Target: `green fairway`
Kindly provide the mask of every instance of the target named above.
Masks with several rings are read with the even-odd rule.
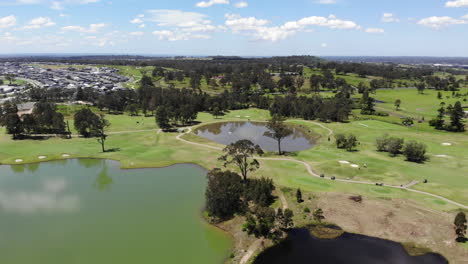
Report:
[[[459,100],[463,105],[468,106],[468,102],[464,101],[464,99],[468,99],[468,88],[463,88],[458,92],[464,96],[458,97],[453,97],[451,91],[440,91],[442,95],[442,99],[436,98],[439,91],[431,90],[425,90],[423,94],[419,94],[416,88],[410,88],[406,89],[392,89],[378,90],[374,96],[378,100],[384,103],[376,103],[376,108],[391,112],[398,115],[409,116],[420,119],[424,117],[427,121],[437,115],[437,109],[439,109],[442,102],[444,102],[447,107],[450,103],[452,105]],[[399,111],[396,111],[394,103],[398,98],[402,101],[401,106]]]
[[[336,149],[332,138],[328,143],[328,130],[307,121],[291,121],[322,136],[317,147],[301,152],[291,158],[301,160],[311,164],[316,172],[344,179],[348,178],[361,181],[382,182],[397,185],[407,184],[414,180],[422,181],[428,178],[429,184],[418,184],[412,188],[440,195],[461,203],[468,201],[468,165],[464,161],[468,158],[466,134],[454,134],[446,132],[420,130],[416,128],[408,128],[386,122],[374,120],[323,124],[337,133],[355,133],[361,142],[358,152],[348,152]],[[210,168],[222,166],[216,159],[221,155],[220,151],[204,147],[187,144],[176,139],[177,133],[159,133],[153,117],[131,117],[127,115],[106,115],[112,124],[109,130],[111,133],[106,144],[113,152],[101,153],[99,145],[95,139],[74,138],[70,140],[57,138],[45,140],[30,140],[14,141],[1,130],[0,143],[0,162],[4,164],[15,164],[17,159],[25,163],[64,158],[63,153],[75,157],[104,158],[121,161],[122,168],[155,167],[166,166],[178,163],[195,163]],[[410,198],[432,208],[443,210],[453,210],[455,206],[435,198],[400,190],[383,187],[329,181],[312,177],[301,164],[284,161],[262,161],[262,167],[255,175],[273,178],[279,185],[295,188],[300,187],[311,191],[340,192],[353,193],[377,197],[402,198]],[[387,153],[378,153],[374,147],[375,138],[386,133],[392,135],[420,141],[428,145],[430,160],[425,164],[417,164],[404,161],[403,157],[390,158]],[[266,121],[269,117],[268,111],[253,109],[230,112],[218,119],[214,119],[210,113],[200,113],[197,120],[203,123],[236,120]],[[192,134],[184,136],[184,139],[204,143],[208,142]],[[353,168],[338,161],[348,161],[352,164],[360,165],[361,169]],[[450,142],[452,146],[441,146],[445,142]],[[208,145],[223,147],[214,142]],[[40,160],[38,156],[47,156]],[[365,163],[369,168],[362,168]]]

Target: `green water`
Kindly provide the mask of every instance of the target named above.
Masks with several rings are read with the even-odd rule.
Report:
[[[199,167],[192,165],[180,165],[159,169],[119,170],[119,163],[103,160],[69,160],[21,166],[0,166],[0,264],[30,264],[34,263],[53,264],[130,264],[201,263],[205,264],[222,263],[228,253],[231,242],[227,235],[208,225],[201,219],[200,212],[204,202],[205,172]]]

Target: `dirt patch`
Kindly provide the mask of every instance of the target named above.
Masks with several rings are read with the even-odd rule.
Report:
[[[410,201],[402,199],[378,199],[363,197],[362,202],[357,203],[349,199],[349,195],[333,193],[321,194],[317,202],[317,207],[322,208],[327,222],[335,223],[346,231],[387,239],[403,243],[411,243],[422,248],[428,248],[435,252],[442,254],[453,263],[468,263],[468,250],[464,249],[455,242],[455,236],[452,223],[455,215],[450,213],[445,213],[426,209]]]
[[[233,237],[234,245],[231,251],[231,255],[229,259],[227,259],[226,263],[234,263],[238,264],[247,252],[251,246],[255,244],[259,240],[253,236],[249,236],[246,232],[242,231],[242,226],[245,222],[245,218],[238,216],[228,221],[216,224],[217,227],[227,232]],[[258,252],[253,252],[252,256],[256,256],[261,251],[270,246],[272,242],[266,241],[260,244],[258,248]]]

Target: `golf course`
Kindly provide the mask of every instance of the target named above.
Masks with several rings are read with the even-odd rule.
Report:
[[[411,254],[411,245],[418,249],[429,248],[423,252],[437,252],[453,262],[468,257],[466,246],[453,242],[452,218],[458,211],[468,211],[468,131],[457,133],[434,129],[428,122],[437,116],[437,111],[442,102],[446,105],[452,105],[461,100],[466,108],[467,87],[463,87],[457,93],[427,89],[421,93],[415,88],[377,89],[372,95],[376,102],[375,109],[386,115],[364,115],[357,109],[353,109],[347,122],[326,122],[288,117],[284,124],[294,129],[295,134],[281,144],[287,153],[279,156],[276,151],[276,143],[260,137],[266,132],[264,125],[272,118],[270,111],[251,107],[239,110],[229,110],[218,116],[208,112],[199,112],[191,124],[178,127],[169,131],[158,125],[154,116],[124,112],[116,114],[98,107],[69,103],[58,103],[57,109],[69,124],[73,124],[76,113],[85,108],[104,115],[110,124],[106,131],[106,152],[101,151],[100,145],[95,138],[82,137],[74,126],[70,125],[71,139],[49,135],[36,139],[13,140],[4,127],[0,128],[0,164],[14,167],[51,161],[83,159],[96,159],[117,161],[121,169],[162,168],[180,164],[196,164],[207,170],[223,167],[223,162],[219,160],[225,146],[234,142],[231,134],[235,134],[235,140],[248,139],[264,146],[265,153],[254,157],[259,161],[259,169],[248,176],[257,179],[264,177],[272,179],[277,187],[273,194],[278,198],[271,207],[289,209],[294,212],[294,220],[297,226],[306,226],[311,220],[306,212],[311,208],[323,208],[325,221],[338,225],[348,232],[368,235],[402,243]],[[229,221],[216,225],[231,235],[233,242],[231,257],[226,261],[233,263],[251,263],[256,255],[261,252],[260,242],[240,231],[242,224],[237,217]],[[405,142],[414,141],[422,143],[427,147],[426,160],[420,163],[410,162],[401,154],[392,156],[377,149],[376,140],[384,136],[404,138]],[[121,74],[132,77],[127,87],[134,88],[150,68],[139,69],[128,66],[120,66]],[[341,134],[356,136],[359,143],[351,152],[337,147],[336,137]],[[299,204],[295,201],[294,192],[299,189],[303,191],[304,203]],[[220,249],[212,258],[227,258],[227,253]],[[353,203],[348,197],[363,197],[364,203]],[[361,77],[350,75],[351,83],[362,82]],[[414,119],[414,124],[405,126],[402,122],[406,118]],[[224,249],[229,247],[225,237],[221,238]],[[320,92],[324,98],[331,97],[331,92]],[[362,96],[356,93],[351,96],[356,101]],[[415,226],[417,222],[426,223],[420,228]],[[315,73],[307,70],[305,76]],[[394,106],[397,100],[401,101],[398,107]],[[229,169],[236,171],[236,167],[230,165]],[[213,232],[212,236],[222,236]]]

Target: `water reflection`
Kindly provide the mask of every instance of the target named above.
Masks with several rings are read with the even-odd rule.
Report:
[[[195,132],[197,135],[212,141],[226,145],[230,144],[243,139],[247,139],[260,146],[265,151],[278,151],[277,141],[269,137],[265,136],[265,132],[268,132],[269,130],[264,123],[246,122],[227,122],[225,123],[219,123],[211,124],[198,128]],[[293,134],[283,139],[281,143],[282,149],[288,152],[301,151],[309,149],[316,145],[315,138],[296,128],[293,128]]]
[[[100,173],[98,174],[96,179],[94,185],[98,190],[103,191],[108,190],[110,189],[110,185],[113,183],[113,179],[108,175],[108,171],[107,166],[104,165]]]
[[[25,165],[26,169],[30,172],[35,172],[39,169],[40,165],[40,163],[31,163],[33,164],[29,164]]]
[[[82,166],[86,168],[99,167],[103,166],[104,167],[105,167],[104,162],[105,164],[105,160],[97,159],[77,159],[78,163]]]
[[[62,179],[46,179],[41,181],[39,190],[35,191],[21,190],[0,190],[0,208],[4,211],[23,214],[32,214],[40,212],[75,212],[79,210],[80,205],[80,201],[78,196],[64,193],[68,184],[65,179],[61,178]]]

